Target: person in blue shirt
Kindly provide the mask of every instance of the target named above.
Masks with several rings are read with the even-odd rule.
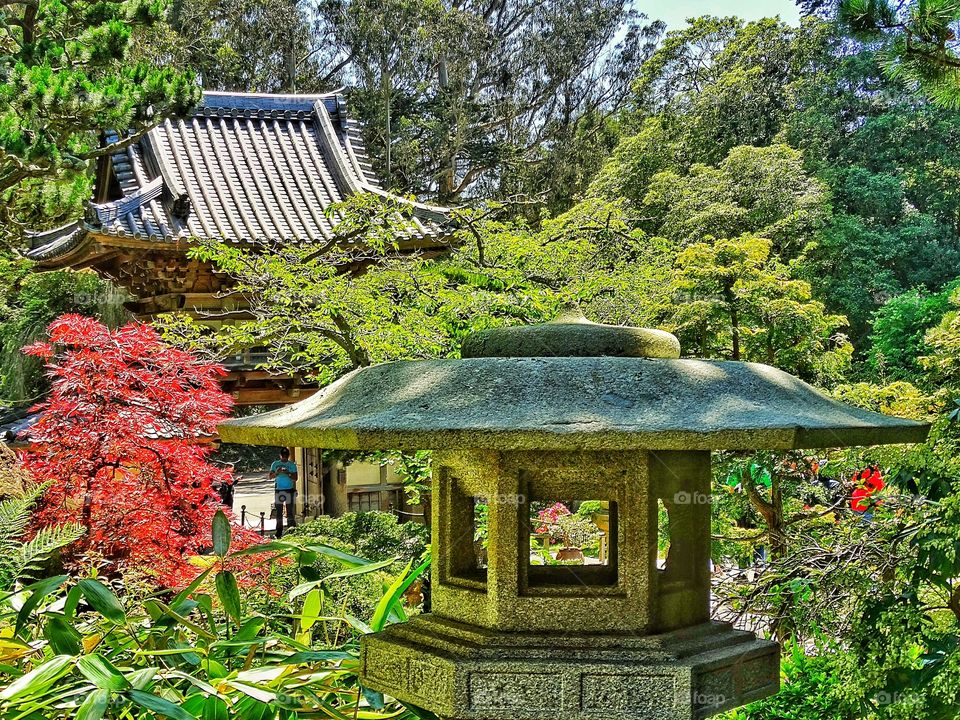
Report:
[[[290,451],[283,447],[280,451],[280,458],[272,463],[269,476],[275,483],[276,538],[282,537],[284,530],[284,512],[289,527],[296,527],[295,512],[296,482],[298,478],[297,464],[290,460]]]

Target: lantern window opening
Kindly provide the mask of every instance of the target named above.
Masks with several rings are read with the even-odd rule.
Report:
[[[486,572],[488,564],[489,520],[489,499],[480,495],[473,498],[474,508],[472,530],[475,558],[475,570]]]
[[[656,565],[658,573],[665,574],[667,569],[667,563],[670,558],[671,537],[670,520],[670,515],[667,509],[663,498],[658,498],[656,503],[657,513],[657,558]]]
[[[465,481],[446,468],[440,468],[441,478],[440,509],[443,517],[447,518],[440,530],[442,544],[450,550],[444,554],[441,569],[441,582],[483,592],[487,590],[488,571],[484,540],[487,530],[485,506],[481,495],[471,492]]]
[[[535,496],[528,499],[520,510],[521,536],[520,540],[521,566],[525,566],[528,589],[583,586],[584,588],[617,586],[619,582],[618,559],[618,502],[612,498],[560,500]]]

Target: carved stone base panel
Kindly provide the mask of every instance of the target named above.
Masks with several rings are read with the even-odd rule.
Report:
[[[724,624],[712,623],[656,636],[604,635],[548,635],[536,633],[496,633],[426,616],[362,639],[361,674],[363,684],[451,720],[606,720],[611,714],[623,720],[697,720],[775,693],[779,688],[779,653],[776,645]]]

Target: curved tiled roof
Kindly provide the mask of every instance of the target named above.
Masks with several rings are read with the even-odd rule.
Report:
[[[287,242],[312,242],[330,239],[338,219],[329,208],[354,193],[368,192],[388,196],[375,180],[360,139],[357,124],[347,118],[342,95],[273,95],[207,92],[190,117],[164,121],[144,137],[109,157],[111,170],[122,197],[106,202],[90,203],[85,221],[31,236],[28,257],[42,262],[71,253],[81,242],[84,229],[103,235],[171,243],[196,236],[241,243],[266,239]],[[407,235],[410,240],[440,238],[445,217],[444,210],[413,202]],[[116,134],[106,140],[117,141]]]

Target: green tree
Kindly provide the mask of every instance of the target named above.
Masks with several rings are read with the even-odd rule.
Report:
[[[597,320],[648,325],[669,301],[667,285],[661,281],[671,254],[662,241],[651,240],[627,223],[618,205],[592,199],[535,228],[509,218],[510,210],[494,206],[455,213],[460,228],[452,239],[454,248],[447,255],[430,259],[403,251],[394,244],[404,229],[403,206],[359,196],[338,210],[346,218],[337,226],[339,235],[325,247],[279,247],[265,242],[252,249],[205,241],[194,253],[215,263],[236,281],[236,291],[248,301],[253,319],[222,325],[217,332],[184,315],[164,318],[167,336],[218,357],[245,347],[265,347],[271,351],[268,368],[310,375],[326,383],[355,368],[383,361],[455,355],[464,336],[474,330],[493,326],[550,320],[566,307],[574,304]]]
[[[156,24],[162,17],[163,4],[135,0],[92,2],[87,0],[65,4],[51,0],[16,0],[5,4],[0,23],[3,50],[0,65],[0,209],[7,223],[16,220],[11,211],[21,206],[16,193],[36,191],[38,180],[65,179],[66,183],[87,170],[91,161],[135,141],[164,117],[181,113],[197,100],[198,92],[190,73],[129,61],[127,54],[136,28]],[[120,130],[118,139],[100,143],[103,131]]]
[[[534,196],[560,211],[568,208],[615,140],[616,115],[629,103],[631,80],[664,29],[662,23],[645,24],[627,0],[601,0],[590,4],[572,0],[508,0],[501,2],[422,0],[322,0],[314,4],[300,0],[175,0],[168,27],[149,36],[137,46],[142,57],[196,69],[207,89],[328,91],[345,86],[351,106],[361,119],[374,168],[388,186],[453,203],[465,197],[490,197],[523,194]]]
[[[960,281],[956,281],[935,294],[919,289],[914,289],[890,299],[874,314],[869,357],[872,368],[879,376],[894,379],[916,379],[923,375],[919,360],[928,350],[925,341],[926,332],[940,323],[947,312],[951,310],[950,297],[960,285]]]
[[[809,379],[830,380],[840,377],[848,365],[852,349],[839,330],[846,325],[844,317],[828,314],[820,302],[813,300],[809,284],[790,277],[788,268],[771,255],[772,242],[749,234],[732,239],[719,239],[691,245],[678,255],[672,284],[676,297],[667,325],[677,334],[687,351],[695,350],[698,356],[764,362]]]
[[[843,312],[850,319],[852,335],[857,345],[866,345],[871,314],[888,299],[918,286],[933,292],[955,277],[960,258],[957,172],[960,165],[956,139],[960,118],[957,112],[932,106],[916,95],[909,85],[884,73],[882,53],[875,44],[864,44],[842,34],[835,26],[813,20],[807,22],[819,26],[820,49],[809,51],[820,59],[788,88],[796,107],[786,118],[779,139],[803,151],[805,166],[829,187],[834,210],[815,242],[806,249],[800,270],[831,310]]]
[[[621,138],[616,147],[602,165],[589,186],[588,195],[613,200],[620,198],[626,199],[634,208],[641,209],[653,178],[662,172],[679,173],[684,166],[678,156],[683,152],[683,144],[672,137],[665,118],[658,116],[653,116],[644,120],[638,132]]]
[[[136,59],[157,64],[170,64],[195,72],[202,86],[210,90],[269,92],[319,92],[333,89],[343,82],[344,61],[329,32],[314,22],[315,13],[312,4],[299,0],[172,0],[166,22],[152,27],[136,37],[131,55]]]
[[[48,381],[41,360],[23,354],[22,348],[45,337],[47,326],[57,317],[66,313],[78,313],[97,317],[113,328],[129,319],[129,314],[122,305],[127,296],[110,283],[89,272],[60,271],[47,273],[32,273],[28,262],[15,257],[0,255],[0,288],[3,298],[0,302],[0,405],[34,403],[48,390]]]
[[[771,17],[747,23],[735,17],[720,18],[706,16],[695,19],[682,29],[669,32],[660,47],[641,68],[634,87],[641,113],[667,117],[689,163],[717,164],[733,147],[740,145],[766,145],[772,143],[793,106],[788,87],[813,63],[807,47],[817,42],[815,26],[793,28]]]
[[[837,5],[837,18],[853,33],[869,41],[881,41],[886,43],[885,68],[889,75],[918,87],[936,103],[948,107],[960,107],[960,56],[957,51],[956,27],[960,19],[960,2],[953,0],[841,0]]]
[[[773,145],[766,147],[741,146],[733,148],[716,167],[694,164],[685,174],[668,169],[652,177],[642,205],[645,216],[651,218],[645,228],[652,234],[662,235],[682,245],[699,241],[707,235],[734,237],[746,233],[755,233],[773,240],[775,252],[794,258],[815,236],[829,214],[828,196],[823,185],[805,171],[801,153],[784,145]]]
[[[369,26],[367,33],[343,35],[360,81],[352,94],[369,115],[384,116],[384,103],[392,102],[390,135],[383,134],[384,122],[370,123],[372,156],[384,160],[386,137],[398,145],[397,159],[406,158],[406,165],[395,163],[390,170],[400,176],[396,184],[420,195],[433,194],[447,204],[468,195],[492,196],[504,185],[505,192],[542,193],[542,187],[525,184],[529,163],[544,164],[554,151],[569,156],[571,146],[593,141],[594,129],[604,127],[602,119],[626,105],[634,72],[649,54],[663,25],[644,26],[625,0],[605,0],[590,5],[569,0],[512,0],[499,3],[455,3],[403,2],[416,7],[419,18],[429,9],[426,19],[397,28],[401,31],[384,38],[379,25]],[[422,60],[389,76],[392,86],[405,92],[392,97],[384,93],[383,53],[413,46],[422,49]],[[350,17],[353,4],[370,5],[369,0],[344,0],[338,17]],[[402,40],[402,31],[414,35],[414,40]],[[360,39],[368,44],[361,53]],[[368,14],[375,20],[379,10]]]
[[[949,297],[951,306],[943,316],[939,324],[928,331],[925,338],[929,353],[920,361],[934,383],[946,384],[955,392],[960,392],[960,288],[955,288]]]

